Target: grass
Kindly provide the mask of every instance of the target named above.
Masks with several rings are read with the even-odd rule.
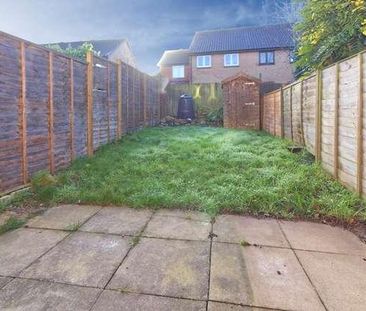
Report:
[[[10,217],[4,224],[0,226],[0,235],[4,233],[9,231],[14,230],[22,226],[25,222],[25,220],[16,218],[14,217]]]
[[[305,152],[294,154],[287,150],[288,142],[260,132],[189,126],[168,128],[151,128],[125,137],[119,142],[102,147],[92,158],[77,159],[71,167],[58,175],[56,183],[52,182],[35,189],[39,200],[55,203],[81,203],[107,205],[127,205],[134,207],[197,209],[213,215],[222,212],[228,212],[261,215],[269,215],[287,218],[299,217],[306,218],[334,217],[341,220],[350,221],[354,218],[365,220],[366,214],[363,202],[355,195],[330,178],[318,165],[313,163],[311,155]]]

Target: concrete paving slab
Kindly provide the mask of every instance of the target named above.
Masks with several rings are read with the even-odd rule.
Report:
[[[214,238],[216,241],[225,242],[240,243],[243,241],[253,244],[283,247],[289,247],[289,246],[281,230],[277,221],[272,219],[258,219],[251,217],[231,215],[223,215],[217,217],[213,227],[213,232],[218,236]]]
[[[292,251],[288,249],[261,247],[244,247],[239,245],[218,243],[213,243],[211,264],[210,295],[208,299],[218,301],[229,302],[267,308],[297,310],[324,310],[322,305],[315,291],[312,287],[295,256]]]
[[[112,279],[108,287],[130,292],[150,294],[164,295],[181,298],[203,299],[207,298],[209,266],[209,242],[193,241],[186,241],[155,239],[142,238],[137,246],[131,251],[126,259]]]
[[[366,256],[366,245],[363,243],[351,232],[338,227],[333,227],[328,225],[308,222],[299,222],[281,221],[280,224],[292,247],[296,249],[340,253]]]
[[[96,232],[116,234],[127,235],[138,235],[150,218],[152,214],[152,211],[146,210],[140,210],[128,208],[120,207],[106,207],[101,210],[94,216],[85,223],[80,229],[81,231]]]
[[[30,229],[23,228],[12,231],[0,236],[0,275],[7,276],[15,276],[17,275],[40,256],[46,252],[60,241],[67,236],[67,232],[36,229]]]
[[[6,284],[12,280],[12,278],[8,277],[0,277],[0,289],[6,285]]]
[[[213,302],[209,302],[208,305],[208,311],[261,311],[268,310],[266,311],[275,310],[273,309],[267,309],[245,306],[236,305],[224,303]]]
[[[60,311],[89,310],[92,306],[101,290],[97,289],[73,286],[42,281],[35,280],[15,279],[0,291],[0,310],[23,311],[30,311],[47,310]]]
[[[316,287],[328,310],[365,310],[366,302],[366,262],[362,257],[350,256],[338,254],[331,254],[301,251],[296,251],[303,266],[307,272],[315,287]]]
[[[211,228],[211,224],[209,222],[205,222],[178,217],[153,216],[153,217],[144,231],[142,236],[165,238],[177,239],[196,240],[208,240]]]
[[[21,276],[30,278],[43,279],[65,283],[87,286],[104,287],[125,256],[130,247],[129,240],[115,235],[106,235],[90,233],[77,232],[65,240],[47,254],[38,260],[23,272]]]
[[[172,298],[155,296],[136,294],[122,293],[115,291],[106,290],[102,294],[95,305],[92,311],[143,311],[148,310],[171,311],[184,311],[188,310],[195,311],[206,311],[206,302]]]
[[[200,212],[188,210],[165,209],[161,209],[156,212],[157,217],[158,216],[165,216],[180,217],[193,220],[204,221],[210,222],[211,218],[208,214]]]
[[[90,217],[98,211],[101,207],[92,206],[66,205],[62,205],[60,206],[54,207],[48,210],[43,214],[36,217],[30,220],[27,224],[28,227],[43,228],[63,230],[74,230],[78,228],[82,224]]]

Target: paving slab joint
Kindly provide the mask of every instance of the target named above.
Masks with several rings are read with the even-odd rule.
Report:
[[[280,221],[277,220],[278,225],[287,242],[290,247],[290,248],[297,260],[303,271],[310,283],[315,292],[319,299],[325,310],[328,311],[328,309],[325,304],[318,291],[310,277],[299,258],[294,249],[281,225]]]

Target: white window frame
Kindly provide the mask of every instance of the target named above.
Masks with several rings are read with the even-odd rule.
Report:
[[[196,58],[196,64],[197,68],[210,68],[212,65],[211,55],[198,55]],[[203,61],[200,61],[201,60]]]
[[[183,65],[175,65],[173,66],[172,67],[172,78],[174,79],[185,78],[185,66]]]
[[[239,66],[240,61],[239,58],[239,54],[237,53],[233,53],[231,54],[225,54],[224,57],[224,66],[227,67],[232,67]],[[235,63],[233,62],[234,56],[236,56],[237,62]],[[227,62],[227,58],[229,58],[229,62]]]

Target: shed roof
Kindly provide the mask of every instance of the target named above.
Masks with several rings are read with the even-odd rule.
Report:
[[[294,41],[292,35],[292,29],[290,24],[277,24],[275,25],[271,25],[251,27],[245,27],[225,29],[202,31],[196,32],[190,46],[190,51],[194,53],[221,52],[230,51],[253,50],[261,50],[279,48],[294,48]]]

